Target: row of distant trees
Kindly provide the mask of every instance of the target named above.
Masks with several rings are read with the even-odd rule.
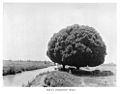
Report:
[[[15,60],[9,59],[7,60],[2,60],[5,61],[12,61],[10,62],[14,61],[18,61],[21,62],[25,61],[30,62],[38,62],[36,61],[41,62],[39,61],[44,62],[49,62],[51,61],[47,61],[35,60],[28,60],[30,59],[26,60]]]

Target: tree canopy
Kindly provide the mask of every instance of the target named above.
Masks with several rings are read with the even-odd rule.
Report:
[[[66,65],[74,66],[79,67],[84,67],[88,66],[93,67],[97,66],[103,63],[106,53],[106,48],[105,44],[100,35],[93,27],[89,27],[89,26],[74,24],[76,25],[69,26],[65,28],[64,28],[57,33],[54,34],[51,38],[48,44],[48,49],[47,54],[50,59],[54,62],[59,64]]]

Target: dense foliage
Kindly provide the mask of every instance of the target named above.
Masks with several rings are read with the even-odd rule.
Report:
[[[103,63],[106,53],[106,47],[101,37],[97,31],[92,27],[81,25],[81,26],[76,24],[75,25],[69,26],[61,30],[57,33],[54,34],[50,41],[49,41],[47,54],[48,56],[53,62],[58,63],[63,65],[67,65],[79,67],[84,67],[88,66],[93,67],[97,66]]]

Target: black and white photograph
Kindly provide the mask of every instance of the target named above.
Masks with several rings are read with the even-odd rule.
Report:
[[[3,83],[3,87],[45,87],[43,88],[50,87],[116,87],[116,83],[117,51],[117,22],[116,18],[117,14],[117,3],[11,3],[3,3],[3,64],[2,69]]]

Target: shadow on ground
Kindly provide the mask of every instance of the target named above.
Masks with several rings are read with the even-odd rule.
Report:
[[[64,69],[62,68],[57,69],[60,71],[68,72],[74,75],[79,76],[111,76],[115,74],[111,71],[105,71],[107,70],[103,71],[105,70],[102,71],[97,69],[98,70],[91,71],[87,70],[89,71],[85,70],[78,69],[80,70],[78,70],[74,68],[68,68]]]

